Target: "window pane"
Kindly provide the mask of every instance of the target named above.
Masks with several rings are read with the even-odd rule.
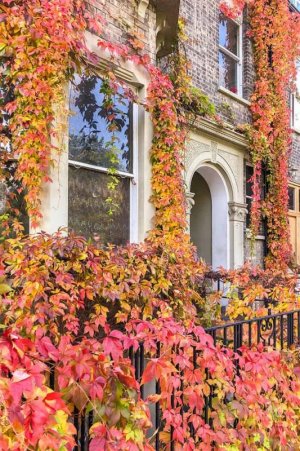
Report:
[[[300,130],[300,98],[298,99],[295,98],[294,101],[294,107],[293,111],[294,115],[293,126],[298,130]]]
[[[289,201],[288,202],[288,208],[291,210],[295,210],[295,189],[291,187],[289,187],[288,190]]]
[[[104,99],[103,89],[104,83],[100,78],[95,76],[83,77],[76,76],[75,81],[75,86],[70,86],[70,109],[72,114],[69,120],[69,159],[107,168],[114,168],[121,171],[128,172],[132,172],[131,163],[131,105],[128,99],[122,96],[122,89],[120,88],[117,94],[113,95],[113,104],[105,107],[103,103]],[[114,123],[116,126],[114,130],[109,129],[111,124],[107,119],[107,111],[111,114],[115,115]]]
[[[234,59],[220,51],[219,52],[219,68],[220,86],[224,87],[234,93],[238,93],[237,84],[237,63]]]
[[[112,216],[108,215],[109,206],[105,200],[112,194],[108,187],[109,175],[97,171],[69,166],[69,228],[81,235],[90,238],[96,235],[100,237],[100,242],[105,244],[110,243],[119,244],[123,244],[129,241],[130,179],[121,177],[115,193],[118,197],[118,207]]]
[[[227,49],[231,52],[238,56],[238,33],[239,27],[236,23],[231,20],[226,18],[222,13],[220,13],[219,24],[219,44]]]
[[[29,217],[26,210],[26,205],[24,197],[24,193],[22,190],[19,194],[20,182],[15,180],[15,174],[17,167],[17,161],[11,160],[5,164],[4,174],[6,180],[0,183],[0,215],[7,213],[9,208],[10,217],[15,218],[23,225],[25,234],[29,234]]]
[[[300,130],[300,60],[297,60],[296,63],[297,76],[296,83],[296,91],[292,96],[292,103],[291,107],[292,115],[292,126],[296,128],[298,130]]]
[[[8,153],[12,153],[11,142],[11,133],[8,127],[9,123],[9,118],[10,118],[9,114],[5,110],[5,105],[10,102],[14,100],[14,90],[12,86],[8,86],[5,83],[5,78],[2,74],[7,70],[5,65],[0,63],[0,127],[1,131],[0,138],[0,151],[2,152],[4,151]]]
[[[246,165],[246,196],[250,196],[250,198],[253,194],[252,189],[252,183],[251,179],[253,175],[253,167],[248,165]]]
[[[248,197],[246,199],[247,210],[246,221],[246,227],[249,228],[251,224],[251,210],[252,198]]]

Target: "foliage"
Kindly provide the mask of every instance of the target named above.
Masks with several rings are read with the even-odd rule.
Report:
[[[180,318],[195,314],[195,305],[204,303],[195,288],[204,273],[199,263],[198,273],[193,271],[188,272],[180,259],[157,248],[148,242],[141,245],[133,245],[103,250],[87,244],[84,239],[71,236],[40,234],[30,238],[7,240],[1,249],[2,271],[4,277],[4,267],[7,280],[13,280],[5,302],[1,307],[1,323],[9,325],[11,321],[27,334],[34,333],[51,333],[54,337],[68,331],[77,333],[81,336],[86,333],[85,325],[89,326],[90,334],[93,327],[95,335],[102,324],[101,315],[114,328],[118,322],[126,323],[130,317],[141,317],[145,319],[173,313]],[[85,312],[84,318],[80,313]]]
[[[256,80],[250,108],[252,113],[253,125],[250,130],[251,152],[252,161],[254,166],[253,185],[253,203],[251,208],[252,228],[253,236],[257,235],[262,216],[266,217],[268,236],[268,251],[267,266],[283,268],[291,261],[291,250],[288,221],[288,159],[291,141],[290,124],[290,112],[288,102],[288,90],[293,88],[295,77],[295,62],[299,52],[300,21],[299,15],[289,12],[289,0],[266,0],[248,1],[234,0],[230,2],[222,2],[221,7],[224,13],[231,17],[235,17],[242,12],[244,5],[248,4],[248,12],[250,24],[250,33],[253,43]],[[261,191],[263,171],[266,171],[266,179],[267,191],[264,200]]]
[[[88,52],[84,45],[83,35],[86,28],[85,13],[81,2],[54,0],[50,2],[44,0],[26,1],[14,1],[6,0],[1,4],[0,45],[1,52],[2,82],[4,90],[13,88],[12,98],[7,99],[4,105],[5,111],[10,115],[9,124],[3,124],[10,134],[12,143],[12,153],[1,152],[2,167],[8,157],[19,160],[15,178],[20,181],[25,193],[28,213],[30,214],[33,228],[37,225],[41,216],[40,211],[40,196],[42,183],[49,180],[48,172],[53,156],[54,147],[53,139],[57,131],[54,126],[55,108],[64,109],[64,89],[70,73],[74,71],[79,62]]]
[[[291,311],[300,307],[300,297],[295,293],[296,275],[282,270],[268,269],[266,270],[246,264],[242,267],[235,270],[227,270],[221,269],[216,273],[208,273],[207,277],[218,278],[222,281],[224,288],[222,295],[226,295],[229,304],[225,312],[231,320],[243,318],[250,318],[267,315],[270,308],[273,314],[287,311]]]
[[[168,443],[172,434],[176,449],[239,449],[242,444],[252,449],[272,449],[280,438],[283,450],[287,440],[297,449],[300,445],[297,433],[300,396],[298,376],[294,375],[292,366],[285,361],[278,352],[262,349],[243,349],[240,355],[214,345],[213,340],[194,320],[195,311],[186,304],[185,322],[175,319],[169,304],[172,291],[180,291],[180,286],[172,287],[167,275],[172,266],[166,267],[166,259],[159,261],[154,253],[146,258],[139,248],[100,250],[88,244],[82,239],[70,237],[42,235],[20,240],[8,240],[1,256],[1,321],[4,332],[0,342],[0,375],[1,449],[72,449],[74,428],[70,421],[70,414],[94,411],[90,449],[150,450],[152,445],[146,435],[151,425],[149,407],[158,402],[164,419],[159,438],[161,445]],[[148,362],[141,378],[137,379],[129,357],[131,349],[136,351],[142,342]],[[141,398],[141,386],[156,380],[160,384],[160,395],[150,395],[144,402]],[[208,414],[211,422],[204,421],[207,398],[211,393],[213,402]],[[49,372],[55,368],[55,391],[49,389]],[[236,359],[240,363],[236,372]]]
[[[188,38],[185,32],[185,24],[184,20],[180,18],[178,22],[178,27],[176,41],[174,42],[172,52],[163,58],[160,64],[164,73],[167,73],[177,92],[178,105],[177,106],[188,121],[192,121],[194,117],[202,116],[215,118],[215,106],[203,92],[197,87],[192,85],[189,73],[191,65],[187,57],[186,44]]]

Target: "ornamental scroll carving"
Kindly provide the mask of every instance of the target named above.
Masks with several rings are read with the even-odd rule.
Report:
[[[147,8],[148,8],[149,4],[149,0],[138,0],[138,15],[143,18],[145,17]]]
[[[229,202],[228,205],[228,210],[230,221],[232,221],[245,222],[247,213],[247,205],[245,204],[233,202]]]

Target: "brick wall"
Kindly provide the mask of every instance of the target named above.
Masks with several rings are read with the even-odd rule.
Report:
[[[192,62],[191,73],[194,84],[207,94],[216,107],[218,114],[227,122],[235,126],[252,121],[248,105],[219,91],[218,39],[219,7],[219,0],[180,0],[180,16],[186,20],[186,30],[189,40],[186,46],[188,58]],[[127,41],[128,33],[133,30],[139,33],[145,46],[145,52],[149,54],[154,63],[156,58],[156,14],[154,6],[149,5],[144,18],[137,14],[137,2],[130,0],[88,0],[92,11],[100,13],[106,20],[105,35],[108,40],[123,44]],[[255,75],[254,71],[251,40],[246,36],[248,27],[247,18],[247,12],[245,11],[243,22],[243,98],[248,101],[252,92]],[[299,174],[293,173],[293,180],[300,183],[300,134],[294,134],[290,163],[291,168],[299,168]]]
[[[144,18],[137,14],[137,2],[130,0],[87,0],[91,11],[100,14],[107,22],[104,28],[105,38],[110,41],[115,43],[124,44],[127,42],[128,34],[126,33],[131,31],[138,32],[141,36],[141,41],[145,44],[144,52],[149,54],[153,62],[155,62],[156,54],[156,15],[154,7],[150,6],[148,7]]]
[[[219,0],[181,0],[181,6],[180,15],[186,20],[186,29],[189,39],[187,46],[187,51],[188,57],[192,63],[191,73],[194,84],[207,94],[216,107],[217,111],[223,120],[234,125],[251,122],[251,116],[249,110],[249,106],[219,91],[219,71],[218,54],[219,32]],[[253,59],[252,45],[251,41],[247,36],[247,30],[249,26],[247,22],[247,11],[245,11],[243,19],[243,26],[242,30],[243,34],[243,98],[249,100],[253,91],[253,87],[255,78]],[[300,183],[300,134],[294,133],[293,137],[291,154],[290,159],[290,167],[298,169],[298,171],[291,172],[291,179],[295,182]],[[250,242],[246,238],[245,243],[245,254],[246,258],[251,259],[253,263],[262,263],[264,252],[264,241],[258,240],[255,244],[255,248],[254,255],[251,256]]]
[[[180,16],[184,18],[186,22],[186,29],[189,39],[186,47],[188,56],[192,64],[191,73],[194,84],[205,92],[216,106],[217,111],[224,120],[235,125],[250,121],[250,115],[248,106],[218,91],[219,83],[218,49],[219,35],[219,0],[181,0],[180,12]],[[246,22],[243,26],[243,52],[244,56],[243,73],[243,80],[244,98],[248,99],[251,93],[253,84],[253,70],[251,46],[249,39],[245,36],[247,28]]]

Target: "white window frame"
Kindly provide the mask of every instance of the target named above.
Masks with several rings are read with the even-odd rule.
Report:
[[[298,96],[300,97],[300,59],[297,59],[296,64],[297,75],[298,73],[296,83],[296,91],[291,93],[290,96],[290,103],[291,117],[290,115],[291,123],[291,128],[299,133],[300,133],[300,98],[296,98]],[[295,104],[297,104],[299,111],[299,118],[297,122],[296,123],[295,112]],[[299,77],[299,84],[297,84],[298,79]]]
[[[129,227],[129,243],[138,243],[138,105],[133,103],[132,106],[132,132],[133,136],[132,141],[132,150],[131,154],[132,162],[132,172],[117,171],[113,174],[115,175],[124,178],[130,179],[130,184]],[[70,165],[76,168],[84,168],[103,173],[109,174],[109,168],[107,168],[77,161],[68,158],[68,169]],[[69,139],[69,122],[68,124],[68,141]],[[69,209],[67,213],[68,217],[68,225],[69,223]],[[69,100],[70,90],[69,88],[68,95],[68,102]],[[131,86],[132,90],[137,90],[132,86]],[[69,195],[69,184],[68,186],[68,197]],[[102,78],[99,73],[99,78]]]
[[[220,85],[220,76],[219,79],[219,88],[226,91],[231,94],[234,94],[242,98],[243,94],[243,37],[242,22],[242,18],[233,19],[225,18],[233,22],[238,26],[237,41],[238,39],[237,46],[237,55],[236,55],[224,47],[220,43],[220,36],[218,36],[218,65],[220,71],[219,60],[219,52],[225,54],[234,60],[237,64],[237,93],[234,93],[224,86]]]

